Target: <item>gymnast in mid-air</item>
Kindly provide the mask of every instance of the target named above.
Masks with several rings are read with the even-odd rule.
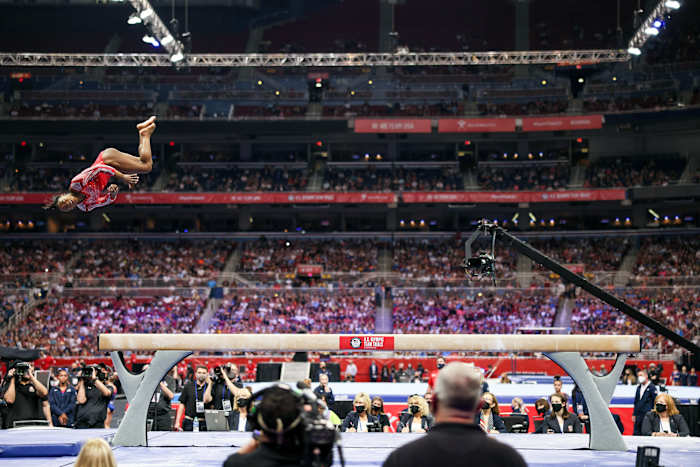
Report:
[[[113,148],[107,148],[100,153],[94,163],[74,177],[71,181],[69,191],[55,195],[43,208],[47,209],[56,208],[64,212],[71,211],[76,207],[85,212],[111,204],[116,200],[119,188],[115,183],[107,186],[111,177],[126,184],[131,188],[139,182],[138,174],[145,174],[151,172],[153,162],[150,142],[150,138],[156,127],[155,116],[151,116],[149,119],[137,125],[139,136],[138,157],[125,153]]]

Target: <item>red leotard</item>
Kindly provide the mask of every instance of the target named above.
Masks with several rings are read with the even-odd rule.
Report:
[[[95,162],[72,179],[70,186],[71,191],[83,194],[85,197],[83,201],[77,205],[79,209],[88,212],[96,208],[104,206],[113,203],[116,199],[116,194],[112,196],[111,194],[103,192],[111,177],[116,174],[116,170],[110,166],[103,163],[102,153],[101,152]]]

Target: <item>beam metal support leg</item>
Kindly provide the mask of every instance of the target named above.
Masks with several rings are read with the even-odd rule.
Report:
[[[597,376],[591,373],[583,357],[578,352],[554,352],[545,354],[556,363],[570,375],[580,388],[588,408],[590,424],[589,448],[594,450],[609,451],[627,451],[627,447],[609,409],[609,404],[627,358],[626,354],[618,354],[613,368],[607,375]]]
[[[112,441],[112,445],[119,446],[147,446],[146,420],[149,403],[159,384],[173,366],[192,353],[192,351],[157,351],[145,372],[134,374],[127,369],[121,352],[111,352],[111,357],[130,406],[124,416]]]

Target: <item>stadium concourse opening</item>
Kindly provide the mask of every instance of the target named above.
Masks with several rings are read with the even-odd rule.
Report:
[[[700,1],[461,1],[335,0],[100,2],[0,2],[0,342],[0,458],[3,465],[310,465],[395,466],[496,462],[499,452],[513,465],[699,465],[700,218]]]

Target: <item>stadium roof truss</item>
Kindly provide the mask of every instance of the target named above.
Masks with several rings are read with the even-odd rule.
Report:
[[[509,51],[493,52],[398,53],[322,53],[300,54],[197,54],[188,55],[177,65],[193,67],[351,67],[374,66],[451,66],[559,64],[569,65],[608,62],[624,62],[630,60],[630,54],[625,50],[602,49],[596,50]],[[161,67],[172,66],[170,56],[163,54],[74,54],[52,53],[0,53],[0,66],[39,66],[62,67],[68,66],[93,67]]]

